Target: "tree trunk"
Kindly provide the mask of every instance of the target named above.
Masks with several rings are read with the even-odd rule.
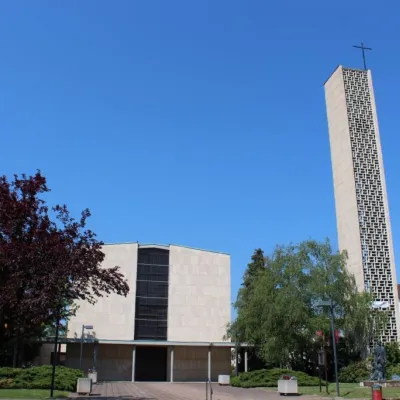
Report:
[[[15,368],[17,367],[18,353],[18,338],[15,344],[14,343],[13,358],[13,364],[12,362],[13,368]]]

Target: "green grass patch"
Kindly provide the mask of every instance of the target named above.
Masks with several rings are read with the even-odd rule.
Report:
[[[365,387],[360,387],[359,384],[351,383],[342,383],[339,385],[340,389],[340,396],[346,398],[358,398],[371,399],[372,396],[371,392],[371,388]],[[316,395],[324,397],[336,397],[336,383],[332,383],[328,385],[328,394],[326,394],[325,386],[322,386],[322,392],[320,392],[319,387],[311,386],[299,387],[299,394],[306,395]],[[383,398],[400,398],[400,388],[383,388]],[[263,388],[266,390],[273,391],[277,390],[276,384],[274,388]]]
[[[49,398],[50,394],[50,390],[38,389],[0,389],[0,398],[15,399],[44,399]],[[60,391],[55,391],[54,396],[58,398],[64,398],[68,397],[68,392]]]

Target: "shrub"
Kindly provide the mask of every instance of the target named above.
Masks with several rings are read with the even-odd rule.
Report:
[[[0,367],[0,379],[3,378],[12,378],[16,376],[22,369],[16,368]]]
[[[396,365],[391,365],[386,368],[386,378],[390,380],[393,374],[394,375],[400,375],[400,364],[394,364]]]
[[[287,375],[296,376],[299,386],[319,386],[319,379],[315,377],[312,377],[303,372],[283,369],[271,369],[267,370],[263,369],[249,372],[241,373],[237,378],[236,376],[231,378],[231,386],[238,387],[246,388],[257,387],[276,387],[278,379],[283,375]]]
[[[385,346],[386,355],[388,366],[397,365],[400,363],[400,347],[398,342],[390,342],[392,343],[387,343]]]
[[[358,383],[368,379],[370,375],[370,370],[368,364],[366,360],[350,364],[347,366],[342,368],[339,374],[339,381],[342,383]]]
[[[52,366],[42,366],[40,367],[35,367],[23,369],[0,368],[0,388],[19,389],[48,389],[51,384]],[[82,371],[61,366],[56,367],[55,380],[55,389],[66,391],[75,391],[78,378],[83,376]]]

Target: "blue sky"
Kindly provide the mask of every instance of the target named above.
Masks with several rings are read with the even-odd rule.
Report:
[[[1,174],[32,173],[39,168],[47,177],[52,191],[49,202],[66,203],[75,215],[87,206],[93,213],[90,225],[105,242],[173,243],[231,253],[232,259],[232,298],[236,295],[246,265],[254,249],[261,246],[268,254],[277,244],[329,237],[336,248],[336,229],[328,134],[322,85],[336,66],[362,67],[361,54],[351,46],[363,42],[374,49],[368,56],[368,66],[372,68],[379,115],[394,240],[396,253],[400,258],[400,192],[395,172],[400,170],[398,116],[400,86],[398,49],[400,2],[386,0],[382,6],[371,0],[336,1],[194,0],[130,1],[72,0],[66,2],[15,0],[0,5],[0,84]]]

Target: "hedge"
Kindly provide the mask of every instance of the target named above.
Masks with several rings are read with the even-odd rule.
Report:
[[[277,382],[282,375],[287,375],[296,376],[299,386],[319,386],[319,379],[316,377],[312,377],[303,372],[284,369],[262,369],[249,372],[242,373],[237,377],[235,376],[231,378],[231,386],[238,387],[246,388],[259,387],[277,387]]]
[[[342,368],[339,374],[339,382],[344,383],[359,383],[369,378],[371,373],[367,360],[352,363],[347,366]]]
[[[0,389],[49,389],[51,384],[52,366],[39,366],[41,367],[21,368],[12,368],[0,367]],[[78,370],[60,366],[56,367],[55,380],[55,389],[59,390],[72,392],[76,390],[77,379],[84,376],[80,370]]]

